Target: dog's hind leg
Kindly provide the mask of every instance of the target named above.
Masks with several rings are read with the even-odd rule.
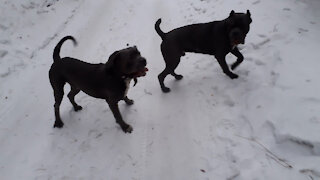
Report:
[[[175,70],[179,64],[181,59],[180,59],[183,54],[185,53],[178,53],[176,50],[175,53],[170,52],[170,56],[165,58],[166,64],[169,68],[169,71],[172,76],[177,80],[181,80],[183,77],[184,76],[175,73]]]
[[[170,71],[168,67],[166,67],[158,76],[158,78],[162,91],[166,93],[169,92],[170,92],[170,88],[166,87],[164,84],[164,80],[166,76],[170,73]]]
[[[63,89],[65,82],[62,81],[58,82],[53,82],[51,81],[52,86],[54,91],[55,105],[54,103],[55,119],[54,128],[56,127],[58,128],[62,128],[64,124],[61,119],[60,114],[60,110],[59,110],[61,102],[62,102],[63,97],[64,93]]]
[[[78,111],[82,109],[82,107],[77,104],[74,99],[75,95],[76,95],[81,91],[73,86],[71,86],[71,89],[67,96],[68,96],[69,99],[71,103],[72,104],[75,111]]]
[[[172,50],[167,51],[162,48],[162,52],[166,65],[166,67],[158,76],[159,81],[162,91],[166,93],[169,92],[170,92],[170,88],[166,87],[164,84],[164,80],[167,75],[170,74],[175,77],[176,80],[179,80],[183,78],[183,76],[181,75],[179,75],[174,72],[180,62],[180,57],[179,53],[175,52],[172,52]]]
[[[126,96],[125,96],[123,100],[124,100],[127,105],[133,105],[134,103],[134,101],[130,99]]]
[[[171,75],[175,77],[176,80],[180,80],[184,77],[181,75],[177,74],[173,71],[172,73],[171,71]]]
[[[180,80],[184,77],[181,75],[179,75],[174,72],[174,71],[178,65],[180,61],[180,58],[176,58],[174,61],[174,63],[171,62],[169,65],[167,62],[166,67],[158,76],[158,77],[162,91],[166,93],[169,92],[170,92],[170,88],[166,87],[164,84],[164,80],[167,75],[170,74],[175,77],[176,80]]]
[[[180,57],[178,56],[174,58],[172,58],[168,61],[166,61],[166,67],[164,71],[160,74],[159,75],[159,80],[161,87],[164,92],[169,92],[170,90],[170,88],[165,87],[164,82],[163,82],[165,78],[168,74],[171,74],[176,80],[180,80],[184,77],[183,76],[175,73],[175,70],[180,62]]]
[[[182,58],[180,57],[185,55],[185,52],[182,52],[180,56],[177,55],[174,59],[176,60],[172,61],[171,60],[171,65],[169,66],[173,69],[171,69],[171,73],[170,73],[176,80],[180,80],[184,77],[182,75],[178,74],[175,73],[175,70],[179,64],[181,59]]]

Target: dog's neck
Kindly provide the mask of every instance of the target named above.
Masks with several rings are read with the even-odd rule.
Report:
[[[123,80],[128,80],[128,79],[132,80],[134,78],[129,76],[130,75],[122,75],[121,78]]]
[[[132,78],[123,78],[124,82],[125,82],[126,88],[124,93],[124,97],[126,97],[130,86],[130,81],[131,83]]]
[[[133,78],[134,82],[134,86],[133,84],[134,87],[136,85],[138,81],[136,77],[125,76],[121,76],[121,78],[124,82],[129,81],[130,83]]]
[[[225,34],[224,34],[228,40],[229,42],[229,44],[232,50],[238,46],[233,44],[232,45],[230,38],[229,37],[230,29],[228,27],[227,22],[228,24],[228,19],[226,19],[222,21],[223,23],[224,28],[225,32]]]

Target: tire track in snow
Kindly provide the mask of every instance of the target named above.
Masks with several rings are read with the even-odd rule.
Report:
[[[38,52],[46,48],[52,41],[52,40],[56,39],[61,32],[63,32],[63,31],[69,23],[74,17],[77,13],[79,8],[80,8],[84,1],[85,0],[82,0],[77,7],[73,9],[71,15],[67,17],[65,21],[59,26],[56,32],[51,36],[44,40],[41,46],[40,46],[31,53],[30,58],[31,59],[33,59],[35,57]]]

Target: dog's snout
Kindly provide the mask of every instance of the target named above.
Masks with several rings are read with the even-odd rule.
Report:
[[[234,37],[239,37],[240,36],[240,32],[238,31],[234,31],[233,34]]]
[[[235,39],[240,39],[244,36],[242,31],[238,28],[233,29],[230,33],[231,33],[231,37],[233,37]]]
[[[144,66],[148,65],[147,64],[147,62],[145,58],[141,58],[140,63],[141,64]]]
[[[236,39],[242,39],[242,33],[240,31],[236,31],[233,33],[233,37]]]

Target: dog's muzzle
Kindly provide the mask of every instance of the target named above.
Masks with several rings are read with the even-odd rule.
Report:
[[[131,74],[130,76],[133,78],[141,77],[146,75],[146,73],[148,70],[147,66],[146,68],[147,63],[145,58],[142,57],[139,61],[138,64],[139,70],[136,72]]]
[[[240,44],[244,44],[245,42],[245,36],[242,31],[238,28],[234,28],[236,29],[231,30],[229,36],[231,43],[232,46]]]

